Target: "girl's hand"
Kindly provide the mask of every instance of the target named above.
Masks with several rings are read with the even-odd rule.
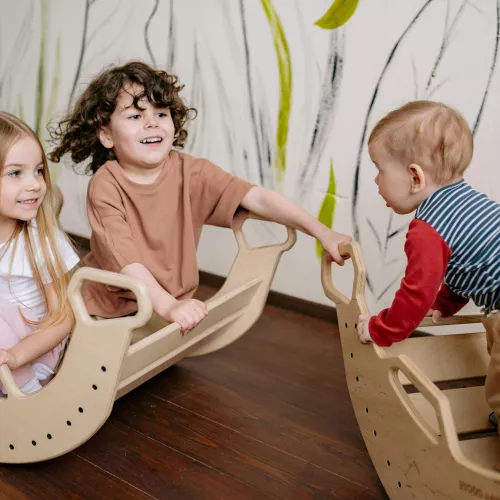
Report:
[[[18,368],[18,363],[16,358],[10,351],[4,350],[0,350],[0,366],[6,364],[9,368],[10,370],[14,370]]]
[[[203,320],[208,313],[208,310],[206,304],[196,299],[188,299],[186,300],[176,301],[172,307],[168,310],[164,316],[165,320],[171,323],[177,323],[180,325],[182,333],[186,333],[194,328],[199,323]]]
[[[370,315],[360,315],[358,319],[358,323],[357,327],[359,339],[360,339],[361,343],[365,344],[373,341],[373,340],[370,334],[368,325],[369,325]]]

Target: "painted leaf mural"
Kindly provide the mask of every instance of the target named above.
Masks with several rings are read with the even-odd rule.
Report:
[[[335,29],[343,25],[352,17],[358,6],[359,0],[334,0],[334,1],[328,10],[315,24],[321,28],[330,30]]]
[[[367,142],[370,132],[377,120],[395,107],[415,99],[429,99],[443,102],[456,108],[463,114],[474,131],[478,129],[497,60],[500,0],[481,1],[481,9],[468,0],[456,1],[427,0],[416,13],[393,47],[378,78],[365,119],[358,153],[353,186],[352,211],[354,226],[354,237],[362,243],[367,266],[367,287],[377,301],[387,301],[398,284],[404,270],[405,263],[403,246],[407,225],[412,216],[397,216],[385,207],[385,203],[378,194],[374,179],[376,172],[367,152]],[[475,47],[477,57],[472,56],[471,47]],[[468,64],[463,64],[465,56]]]
[[[331,160],[330,164],[328,188],[322,203],[318,216],[318,220],[328,227],[333,228],[336,200],[336,183],[333,163]],[[316,241],[316,252],[318,259],[321,259],[323,250],[319,241]]]
[[[274,167],[275,179],[278,188],[281,185],[286,168],[286,153],[290,115],[292,95],[292,77],[291,58],[284,30],[277,13],[274,8],[271,0],[261,0],[262,5],[266,14],[271,30],[278,62],[280,82],[280,96],[279,111],[276,135],[276,147]]]

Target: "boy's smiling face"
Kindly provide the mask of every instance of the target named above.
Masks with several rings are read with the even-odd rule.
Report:
[[[134,97],[143,93],[143,87],[138,84],[132,83],[124,86],[118,97],[115,109],[110,118],[109,124],[99,129],[98,134],[99,139],[103,146],[114,151],[121,166],[126,169],[135,170],[139,168],[153,169],[162,165],[171,150],[174,139],[175,129],[169,108],[155,108],[146,97],[139,100],[138,105],[143,109],[138,109],[133,106]]]

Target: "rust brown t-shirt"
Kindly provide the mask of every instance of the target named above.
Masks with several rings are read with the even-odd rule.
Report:
[[[148,269],[163,288],[176,298],[190,298],[198,286],[198,272],[196,251],[204,224],[230,228],[241,201],[253,185],[224,171],[207,160],[172,151],[157,179],[151,184],[138,184],[126,177],[117,161],[110,161],[103,165],[93,177],[89,185],[87,200],[87,212],[92,231],[90,243],[91,252],[83,259],[84,265],[119,273],[127,264],[141,263]],[[123,316],[136,311],[137,305],[132,293],[117,288],[89,282],[84,286],[84,297],[89,313],[107,318]]]

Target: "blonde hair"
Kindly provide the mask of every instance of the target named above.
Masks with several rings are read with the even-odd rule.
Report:
[[[470,163],[473,153],[473,138],[470,128],[462,115],[455,110],[441,103],[429,101],[413,101],[391,112],[378,122],[371,133],[367,144],[371,145],[380,141],[390,155],[403,161],[408,164],[414,163],[418,164],[431,175],[434,181],[439,184],[443,184],[459,180]]]
[[[26,322],[46,327],[54,326],[61,323],[68,317],[73,318],[72,312],[67,300],[67,287],[70,275],[67,270],[58,250],[58,235],[62,234],[53,209],[53,193],[47,161],[44,151],[39,139],[30,127],[12,114],[0,110],[0,175],[4,168],[7,155],[11,147],[19,140],[24,137],[32,138],[39,145],[43,163],[43,176],[47,189],[45,196],[38,210],[36,218],[38,238],[35,238],[32,224],[28,221],[18,220],[15,230],[5,246],[0,258],[6,253],[9,247],[13,245],[12,259],[10,265],[12,266],[20,235],[24,237],[25,245],[33,276],[43,298],[47,313],[41,321],[31,321],[24,317]],[[50,310],[42,279],[42,275],[49,277],[57,295],[59,305],[57,310]]]

